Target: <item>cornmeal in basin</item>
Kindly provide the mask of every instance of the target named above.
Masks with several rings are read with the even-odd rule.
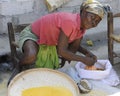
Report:
[[[31,88],[27,89],[22,92],[22,96],[73,96],[71,91],[68,89],[64,87],[55,87],[49,86],[45,86],[43,87],[39,87]]]

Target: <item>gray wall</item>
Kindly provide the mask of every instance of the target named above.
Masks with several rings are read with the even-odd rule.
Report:
[[[29,23],[30,23],[42,16],[49,13],[45,4],[44,0],[0,0],[0,34],[5,33],[7,33],[7,22],[11,22],[11,21],[16,24]],[[71,12],[76,13],[74,12],[79,12],[79,8],[82,1],[85,1],[83,0],[71,0],[66,4],[62,5],[61,7],[54,11],[54,12],[58,12],[62,11],[67,12]],[[116,13],[120,11],[120,0],[97,0],[104,4],[109,4],[113,8],[113,12]]]

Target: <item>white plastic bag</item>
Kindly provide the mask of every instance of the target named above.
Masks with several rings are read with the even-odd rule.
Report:
[[[119,83],[120,85],[120,81],[118,76],[115,70],[113,69],[112,69],[109,76],[108,76],[101,81],[111,86],[117,86]]]
[[[78,73],[74,67],[72,66],[67,62],[67,66],[59,69],[58,70],[70,76],[76,83],[80,82],[81,78],[79,77]]]
[[[91,79],[96,80],[100,80],[105,83],[111,86],[118,86],[116,85],[120,84],[120,81],[115,71],[112,67],[111,62],[110,64],[109,60],[98,60],[95,64],[96,67],[99,68],[106,69],[102,71],[98,70],[85,70],[85,66],[87,66],[81,62],[78,62],[75,66],[75,67],[79,74],[80,78]]]
[[[87,66],[81,62],[78,62],[75,66],[75,67],[78,72],[80,77],[82,78],[91,79],[100,80],[105,78],[109,75],[112,68],[112,66],[108,60],[98,60],[95,64],[95,65],[97,68],[101,68],[106,69],[104,71],[96,70],[92,71],[94,70],[90,71],[92,70],[85,70],[85,66]]]

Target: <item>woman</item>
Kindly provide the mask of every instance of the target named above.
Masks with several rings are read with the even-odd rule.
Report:
[[[97,1],[90,1],[90,0],[82,3],[80,10],[80,14],[75,14],[63,12],[49,14],[37,20],[23,30],[20,35],[20,43],[19,43],[21,50],[23,53],[23,57],[20,61],[19,64],[21,65],[25,65],[34,63],[36,60],[36,66],[39,67],[45,67],[54,69],[59,68],[59,65],[57,56],[59,56],[69,61],[80,61],[89,66],[92,66],[97,61],[97,57],[93,54],[87,50],[80,46],[80,43],[84,34],[85,34],[86,29],[89,29],[97,26],[98,24],[102,19],[104,15],[104,9],[102,5]],[[46,50],[51,49],[47,47],[52,47],[52,52],[49,50],[48,53],[51,52],[50,54],[47,54]],[[84,55],[84,56],[74,54],[78,51]]]

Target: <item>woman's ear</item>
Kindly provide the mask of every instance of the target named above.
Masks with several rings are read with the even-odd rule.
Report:
[[[80,11],[81,15],[84,11],[84,8],[83,7]]]
[[[86,15],[86,11],[87,10],[83,9],[80,14],[82,16],[80,17],[85,17]]]

